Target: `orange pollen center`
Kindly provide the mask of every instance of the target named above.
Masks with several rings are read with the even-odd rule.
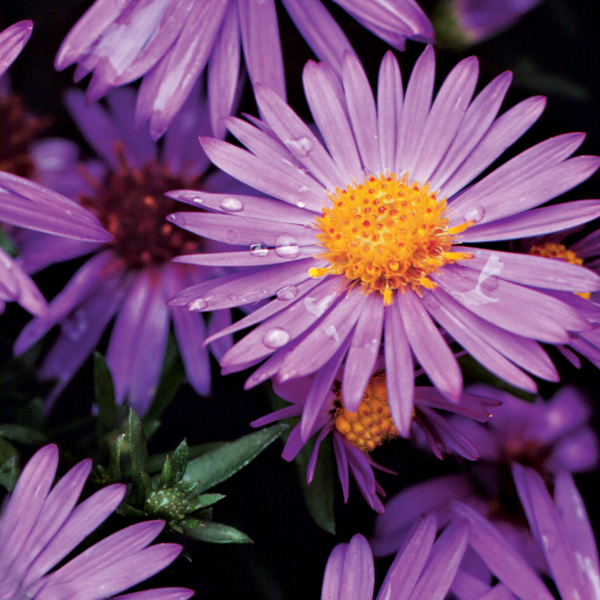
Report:
[[[390,409],[388,404],[385,374],[377,374],[370,381],[357,411],[353,413],[341,405],[335,410],[334,421],[336,429],[352,444],[363,451],[370,452],[390,439],[400,436],[392,421]]]
[[[401,177],[392,173],[388,175],[369,176],[363,184],[349,185],[346,190],[336,189],[336,193],[329,196],[333,204],[332,208],[324,208],[321,216],[315,220],[320,233],[316,236],[327,251],[317,257],[325,259],[330,263],[327,267],[308,271],[312,278],[329,274],[346,276],[351,286],[359,284],[366,295],[376,290],[382,294],[385,306],[391,304],[394,291],[410,288],[418,293],[421,287],[432,289],[437,285],[427,276],[444,265],[473,257],[468,253],[451,252],[454,237],[473,224],[471,220],[449,229],[445,198],[438,201],[436,192],[431,192],[429,183],[423,186],[415,182],[409,184],[408,173]]]
[[[579,258],[575,252],[566,248],[563,244],[549,243],[539,245],[535,245],[529,250],[529,254],[533,255],[562,260],[571,264],[582,266],[583,264],[583,259]],[[583,293],[578,293],[578,295],[585,299],[590,299],[592,293],[587,292]]]

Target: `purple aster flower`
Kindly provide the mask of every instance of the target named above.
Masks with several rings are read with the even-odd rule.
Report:
[[[409,538],[392,563],[377,596],[377,600],[402,598],[408,600],[442,600],[446,596],[459,565],[467,545],[469,527],[466,522],[455,522],[436,540],[436,522],[435,515],[431,514],[416,524]],[[326,565],[321,596],[321,600],[372,600],[373,596],[375,575],[373,556],[368,543],[362,535],[356,534],[348,544],[338,544],[331,553]]]
[[[58,448],[49,444],[37,452],[26,465],[0,517],[0,597],[4,600],[18,600],[25,598],[44,600],[99,600],[111,597],[147,579],[171,564],[181,552],[181,545],[166,543],[149,546],[162,530],[164,521],[150,521],[130,526],[96,543],[56,570],[52,570],[88,536],[103,523],[122,501],[126,491],[124,485],[118,484],[107,486],[76,506],[78,500],[91,468],[91,460],[85,460],[77,464],[52,487],[58,466]],[[181,588],[162,588],[118,596],[132,600],[185,600],[193,595],[193,591]]]
[[[553,501],[544,482],[538,473],[533,469],[514,464],[513,473],[515,484],[534,539],[543,555],[550,575],[562,599],[592,600],[600,597],[600,567],[596,543],[583,500],[570,474],[563,471],[556,476]],[[469,507],[456,502],[453,507],[454,513],[461,519],[467,518],[470,523],[469,543],[479,555],[500,582],[494,589],[494,595],[469,595],[473,599],[497,597],[513,597],[505,594],[508,590],[521,599],[552,600],[553,596],[523,557],[494,526]],[[471,590],[475,589],[477,582],[473,580]]]
[[[0,172],[0,192],[2,196],[0,203],[0,221],[10,224],[67,238],[97,242],[108,241],[113,237],[103,229],[97,219],[90,213],[66,198],[43,187],[8,173]],[[4,309],[5,303],[14,300],[34,315],[46,316],[48,312],[46,301],[29,276],[9,254],[0,248],[0,314]],[[4,30],[0,35],[0,76],[2,76],[18,55],[30,37],[33,25],[30,21],[21,21]],[[7,169],[13,157],[7,157],[0,160],[0,167]]]
[[[449,506],[452,500],[459,500],[468,504],[475,510],[494,522],[537,570],[544,570],[544,560],[525,525],[522,513],[516,509],[516,491],[508,470],[513,461],[533,467],[549,482],[557,472],[580,472],[595,469],[598,464],[598,438],[589,425],[592,410],[573,388],[562,388],[548,403],[538,398],[535,403],[526,402],[506,393],[481,385],[469,387],[469,392],[501,401],[501,405],[491,408],[492,418],[481,426],[459,416],[452,416],[449,421],[466,438],[481,455],[480,461],[472,465],[469,472],[441,477],[412,486],[391,499],[385,506],[385,515],[377,518],[372,542],[375,555],[388,555],[399,547],[416,518],[429,511],[435,511],[441,527],[450,521]]]
[[[438,17],[436,21],[436,29],[439,33],[442,42],[462,47],[479,43],[492,37],[513,26],[521,17],[541,4],[543,0],[441,0],[436,8]]]
[[[600,201],[586,200],[537,208],[590,176],[600,164],[598,157],[568,158],[582,142],[583,134],[566,134],[538,144],[472,184],[542,113],[544,98],[527,99],[495,119],[511,79],[508,72],[497,77],[471,102],[479,72],[476,58],[463,59],[448,76],[432,105],[435,54],[429,46],[417,61],[404,95],[397,61],[390,51],[382,61],[376,103],[361,64],[352,54],[345,54],[342,88],[326,67],[309,61],[303,74],[307,100],[326,146],[275,93],[261,85],[256,94],[263,120],[254,126],[235,118],[226,118],[227,127],[250,151],[208,137],[201,140],[210,159],[221,169],[276,200],[240,196],[223,207],[224,196],[187,191],[172,192],[171,197],[201,205],[217,214],[176,213],[171,222],[211,239],[246,246],[246,250],[182,257],[179,262],[238,267],[238,272],[180,293],[170,303],[194,310],[215,310],[276,298],[236,324],[236,330],[260,323],[220,360],[224,373],[239,371],[267,359],[246,382],[248,388],[272,377],[282,382],[312,374],[322,379],[338,355],[345,360],[343,405],[353,413],[358,408],[383,343],[389,404],[394,425],[403,436],[409,435],[414,401],[413,356],[443,396],[458,404],[462,391],[462,374],[446,338],[452,338],[485,367],[511,384],[534,392],[536,384],[522,369],[551,382],[559,379],[555,367],[538,342],[564,344],[572,332],[587,331],[593,326],[574,308],[546,291],[588,292],[599,288],[600,277],[583,267],[541,257],[465,246],[561,230],[600,215]]]
[[[349,472],[352,474],[361,492],[371,508],[383,514],[384,508],[377,494],[384,496],[384,492],[375,479],[373,468],[387,471],[371,459],[370,452],[387,441],[400,436],[392,421],[387,395],[386,375],[381,361],[375,374],[370,380],[356,412],[351,412],[343,406],[344,389],[341,383],[343,379],[343,368],[335,378],[337,366],[333,365],[321,376],[311,376],[284,383],[274,382],[275,392],[292,405],[254,421],[251,425],[259,427],[280,419],[302,415],[301,421],[291,431],[282,455],[285,460],[292,461],[309,438],[318,433],[307,471],[307,482],[311,484],[321,442],[331,433],[338,472],[346,502],[349,492]],[[441,459],[443,451],[457,453],[470,460],[478,459],[479,455],[476,449],[465,436],[448,421],[440,410],[464,415],[480,422],[486,421],[490,415],[488,411],[489,403],[486,399],[464,393],[459,404],[451,403],[432,387],[416,387],[415,392],[415,405],[413,417],[413,433],[417,428],[428,442],[433,452]],[[326,398],[323,403],[320,398],[324,393]]]
[[[139,125],[150,118],[150,132],[155,139],[163,135],[208,63],[208,88],[211,122],[214,134],[220,138],[225,131],[220,117],[231,114],[239,78],[241,46],[244,52],[244,60],[252,83],[262,82],[285,99],[285,80],[275,0],[232,0],[217,2],[202,0],[128,0],[121,2],[97,0],[78,22],[62,43],[54,63],[59,70],[78,62],[74,77],[77,82],[93,71],[86,98],[91,101],[101,98],[109,89],[143,78],[136,109],[136,120]],[[406,38],[424,41],[433,41],[433,27],[415,0],[334,0],[364,26],[396,48],[403,50]],[[341,75],[344,51],[354,52],[344,33],[320,0],[281,0],[300,32],[317,56]]]
[[[207,108],[199,94],[191,95],[159,148],[145,131],[136,133],[133,121],[135,98],[132,90],[118,89],[109,94],[107,110],[96,104],[86,109],[83,94],[73,90],[67,97],[67,104],[82,132],[101,159],[83,166],[79,161],[77,145],[64,140],[50,140],[40,144],[33,151],[37,178],[77,198],[81,205],[96,215],[115,238],[109,243],[97,244],[64,240],[55,241],[44,235],[21,231],[16,239],[21,251],[21,262],[28,272],[35,272],[57,262],[85,255],[91,256],[50,304],[48,317],[34,319],[24,328],[15,344],[15,353],[22,353],[58,324],[60,332],[40,366],[40,378],[58,382],[50,395],[48,409],[97,345],[111,320],[116,317],[108,345],[106,358],[114,379],[116,398],[121,403],[126,398],[139,415],[148,410],[160,378],[171,322],[179,345],[189,382],[200,395],[207,395],[210,390],[210,362],[207,348],[202,346],[207,334],[202,316],[166,306],[165,301],[188,285],[204,281],[222,271],[172,264],[169,259],[182,252],[201,251],[206,247],[197,237],[179,230],[164,219],[174,209],[175,201],[163,197],[164,192],[185,183],[217,192],[240,192],[240,184],[219,172],[205,175],[210,163],[197,142],[198,135],[209,131]],[[214,315],[213,326],[220,328],[230,323],[229,310]],[[212,348],[216,353],[228,348],[225,340]]]

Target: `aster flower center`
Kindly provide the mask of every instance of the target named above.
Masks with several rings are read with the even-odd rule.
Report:
[[[34,165],[29,152],[32,143],[51,123],[51,118],[40,118],[33,116],[27,112],[20,97],[12,94],[0,98],[0,171],[7,172],[24,177],[31,177]]]
[[[390,409],[388,402],[385,374],[378,374],[371,379],[356,413],[351,412],[341,405],[334,412],[334,423],[337,430],[352,444],[361,450],[370,452],[390,439],[400,436],[392,421]]]
[[[370,176],[362,184],[350,185],[344,191],[337,187],[335,195],[329,195],[334,206],[325,209],[316,222],[320,233],[316,236],[326,250],[320,257],[330,262],[328,267],[308,271],[313,278],[327,274],[345,275],[351,286],[359,284],[366,295],[375,291],[382,294],[385,306],[391,304],[394,291],[409,288],[419,293],[420,288],[434,289],[436,285],[428,276],[446,264],[472,257],[467,253],[451,252],[454,237],[471,225],[471,221],[449,229],[445,199],[438,200],[436,192],[431,192],[429,183],[423,186],[415,182],[409,183],[408,174],[401,176],[391,173],[380,177]]]
[[[575,252],[566,248],[563,244],[551,243],[544,243],[546,244],[535,245],[529,250],[529,254],[561,260],[573,264],[581,266],[583,265],[583,259],[579,258]],[[591,299],[591,293],[586,292],[583,293],[576,294],[586,299]]]
[[[80,199],[81,204],[95,214],[104,226],[114,237],[113,245],[116,252],[130,269],[139,269],[162,264],[181,254],[187,254],[201,251],[201,240],[197,236],[175,227],[166,220],[166,216],[180,208],[175,201],[162,195],[167,191],[176,189],[195,188],[198,183],[196,179],[187,179],[171,174],[163,163],[149,162],[138,168],[129,165],[123,153],[122,146],[118,145],[117,150],[120,164],[118,169],[108,174],[103,183],[91,182],[98,192],[93,196],[83,195]]]

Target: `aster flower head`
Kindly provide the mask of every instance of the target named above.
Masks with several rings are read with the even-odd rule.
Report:
[[[150,119],[150,131],[155,139],[163,135],[208,63],[207,75],[211,122],[214,134],[220,138],[225,131],[220,118],[231,113],[239,77],[241,50],[252,83],[262,82],[285,99],[285,80],[275,0],[229,0],[221,2],[162,0],[129,0],[115,3],[109,0],[97,0],[81,18],[62,43],[54,63],[59,71],[76,62],[75,81],[94,71],[86,96],[92,101],[101,97],[110,89],[143,77],[136,110],[138,125]],[[334,0],[364,26],[396,48],[403,50],[406,38],[433,41],[433,28],[415,0]],[[320,0],[281,0],[298,29],[317,56],[341,74],[343,52],[354,52],[346,36]]]
[[[325,371],[322,377],[312,376],[284,383],[274,382],[274,391],[291,405],[252,422],[253,426],[258,427],[280,419],[301,415],[301,420],[291,432],[282,455],[285,460],[293,460],[309,438],[318,433],[307,471],[307,478],[309,485],[313,477],[321,442],[331,433],[339,478],[342,485],[344,500],[348,501],[349,489],[349,472],[353,476],[361,492],[371,508],[383,514],[384,509],[379,496],[385,495],[375,478],[373,468],[388,471],[370,459],[370,452],[379,446],[400,435],[393,423],[387,396],[386,377],[381,359],[375,373],[370,380],[357,410],[352,412],[343,406],[344,389],[342,387],[343,367],[335,378],[330,374],[335,372],[335,365],[331,365],[332,371]],[[432,451],[441,459],[443,451],[457,453],[470,460],[480,458],[477,450],[463,434],[450,423],[444,415],[444,411],[461,414],[481,422],[487,420],[490,415],[488,409],[490,405],[486,399],[464,393],[459,404],[452,404],[432,387],[416,387],[415,392],[415,403],[412,432],[418,430],[426,439]],[[323,394],[326,400],[319,399]]]
[[[197,142],[197,135],[210,131],[205,101],[197,94],[191,95],[160,147],[153,143],[147,131],[136,132],[133,122],[134,94],[128,88],[111,91],[106,109],[97,104],[87,108],[82,92],[73,91],[67,95],[67,104],[82,132],[100,158],[84,165],[79,161],[77,145],[64,140],[49,140],[38,145],[34,152],[37,176],[43,181],[78,199],[78,210],[94,214],[113,235],[109,243],[93,244],[85,242],[55,241],[44,235],[21,231],[17,238],[23,266],[31,273],[61,261],[87,255],[91,256],[50,304],[48,317],[34,319],[24,328],[15,344],[15,352],[19,355],[57,325],[61,331],[41,363],[39,376],[44,380],[58,380],[49,397],[49,407],[97,345],[110,322],[116,317],[108,345],[106,358],[114,380],[117,402],[123,402],[125,398],[138,414],[145,414],[155,393],[162,370],[170,327],[172,322],[189,382],[200,395],[207,395],[210,390],[210,365],[208,349],[202,345],[208,332],[201,316],[165,306],[166,301],[182,288],[214,276],[215,269],[171,264],[170,259],[181,252],[202,251],[206,246],[198,237],[179,230],[164,219],[174,208],[174,201],[163,197],[164,191],[186,184],[215,191],[239,191],[239,184],[221,173],[205,175],[210,163]],[[213,322],[219,328],[230,323],[228,312],[215,315]],[[226,340],[211,348],[216,352],[228,345]]]
[[[513,468],[514,481],[533,537],[539,551],[543,553],[548,571],[561,599],[577,598],[583,600],[592,600],[600,596],[600,566],[597,546],[584,503],[571,475],[566,472],[559,473],[555,480],[553,500],[540,475],[535,470],[514,463]],[[552,600],[553,596],[524,558],[494,526],[469,507],[461,503],[455,503],[452,510],[458,519],[469,519],[470,527],[469,542],[498,580],[494,594],[505,594],[509,592],[520,599]],[[470,583],[470,598],[488,598],[482,593],[471,593],[482,584],[475,580]]]
[[[397,555],[388,572],[376,598],[380,600],[391,598],[441,600],[446,596],[466,548],[469,528],[466,522],[453,524],[436,540],[436,520],[434,515],[430,514],[415,525],[407,542]],[[373,556],[368,543],[362,535],[356,534],[348,544],[337,544],[327,561],[322,588],[321,600],[372,600],[373,596],[375,575]]]
[[[0,172],[0,190],[2,197],[0,204],[0,221],[9,224],[66,238],[99,242],[111,240],[112,236],[103,229],[97,219],[90,213],[68,199],[45,188],[8,173]],[[34,315],[43,316],[47,315],[48,309],[45,299],[25,270],[4,250],[0,248],[0,313],[4,310],[5,303],[14,300]],[[0,32],[0,76],[2,76],[19,54],[31,35],[33,25],[31,21],[21,21]]]
[[[58,464],[58,448],[50,444],[37,452],[26,465],[0,517],[0,597],[4,600],[19,600],[26,598],[45,600],[99,600],[111,597],[149,578],[169,565],[181,553],[181,545],[165,543],[149,546],[165,525],[162,521],[150,521],[130,526],[98,542],[57,569],[52,570],[89,535],[100,526],[122,501],[125,494],[125,486],[121,484],[107,486],[76,506],[78,500],[91,468],[91,460],[85,460],[77,464],[53,486]],[[162,588],[118,596],[132,600],[184,600],[194,595],[191,590],[179,588]]]
[[[590,176],[600,164],[598,157],[568,158],[584,139],[580,134],[566,134],[537,144],[481,179],[470,184],[537,120],[545,104],[542,98],[527,99],[496,119],[511,76],[502,73],[472,100],[479,71],[476,58],[464,59],[451,71],[433,103],[434,51],[429,46],[417,61],[404,94],[397,60],[388,52],[381,65],[376,103],[361,65],[353,55],[345,54],[342,88],[326,67],[309,61],[304,72],[305,93],[325,146],[275,92],[261,86],[256,95],[263,119],[254,126],[235,118],[225,119],[229,129],[249,150],[207,137],[201,141],[210,159],[221,169],[276,200],[238,197],[223,208],[224,196],[183,191],[170,194],[183,201],[198,202],[216,214],[176,213],[171,221],[203,236],[249,249],[177,259],[195,264],[237,266],[239,271],[213,283],[197,285],[177,295],[170,303],[194,310],[213,310],[276,298],[235,325],[235,330],[261,323],[220,360],[225,373],[242,370],[269,358],[247,381],[248,388],[272,377],[282,382],[312,374],[322,378],[336,355],[344,361],[344,406],[353,413],[359,405],[380,352],[384,350],[388,400],[394,425],[402,436],[409,435],[414,401],[414,358],[443,396],[457,404],[462,392],[462,374],[446,339],[453,339],[484,366],[511,384],[535,392],[536,384],[524,371],[554,382],[559,376],[539,341],[559,345],[569,339],[569,332],[591,330],[591,324],[570,306],[545,291],[587,291],[599,288],[600,279],[587,269],[559,261],[467,246],[469,242],[483,243],[559,230],[598,216],[600,202],[588,200],[537,208]]]

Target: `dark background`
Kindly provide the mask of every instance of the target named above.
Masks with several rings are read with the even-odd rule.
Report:
[[[199,598],[291,599],[318,598],[326,559],[335,543],[347,542],[356,531],[369,535],[374,516],[352,483],[349,505],[344,505],[338,488],[336,501],[337,535],[333,537],[318,528],[305,510],[295,468],[280,459],[281,445],[278,441],[254,462],[215,490],[228,495],[215,509],[215,519],[240,528],[256,542],[251,546],[219,546],[196,542],[185,543],[191,562],[181,557],[156,583],[193,587]],[[437,85],[460,58],[475,53],[481,61],[480,89],[499,73],[510,68],[515,79],[503,106],[504,111],[527,96],[541,94],[548,96],[548,107],[539,121],[507,154],[513,154],[555,134],[584,130],[588,135],[579,154],[600,154],[600,128],[599,43],[600,4],[589,0],[548,0],[508,32],[463,52],[437,51]],[[73,138],[86,146],[61,104],[61,95],[72,83],[73,67],[59,74],[52,69],[54,55],[66,33],[91,4],[90,0],[0,0],[0,19],[2,28],[22,19],[34,20],[34,33],[10,72],[13,85],[34,113],[53,116],[54,122],[46,135]],[[244,373],[221,378],[214,364],[213,398],[199,398],[184,384],[164,417],[162,427],[150,443],[152,451],[169,451],[185,436],[190,444],[236,438],[251,431],[248,422],[270,411],[264,388],[243,392]],[[406,485],[461,466],[451,457],[441,463],[400,440],[376,451],[374,459],[400,473],[397,477],[382,474],[377,477],[390,496]],[[301,85],[301,67],[313,56],[284,11],[279,5],[289,102],[303,117],[309,119]],[[345,30],[375,84],[379,64],[387,47],[331,2],[325,2]],[[55,422],[89,411],[92,396],[91,367],[89,362],[64,394],[52,418]],[[599,373],[587,362],[577,371],[556,353],[552,355],[565,382],[573,382],[585,390],[594,404],[598,403]],[[597,532],[600,517],[598,473],[577,476]],[[0,322],[4,338],[15,337],[28,315],[16,307],[10,306]],[[50,298],[70,276],[72,270],[56,271],[40,280],[40,287]],[[600,197],[600,180],[597,174],[565,197],[572,199]],[[409,41],[406,53],[398,54],[405,84],[411,69],[423,46]],[[247,88],[241,109],[256,114],[251,92]],[[540,393],[548,399],[557,387],[541,381]],[[434,2],[424,1],[420,4],[429,12]]]

